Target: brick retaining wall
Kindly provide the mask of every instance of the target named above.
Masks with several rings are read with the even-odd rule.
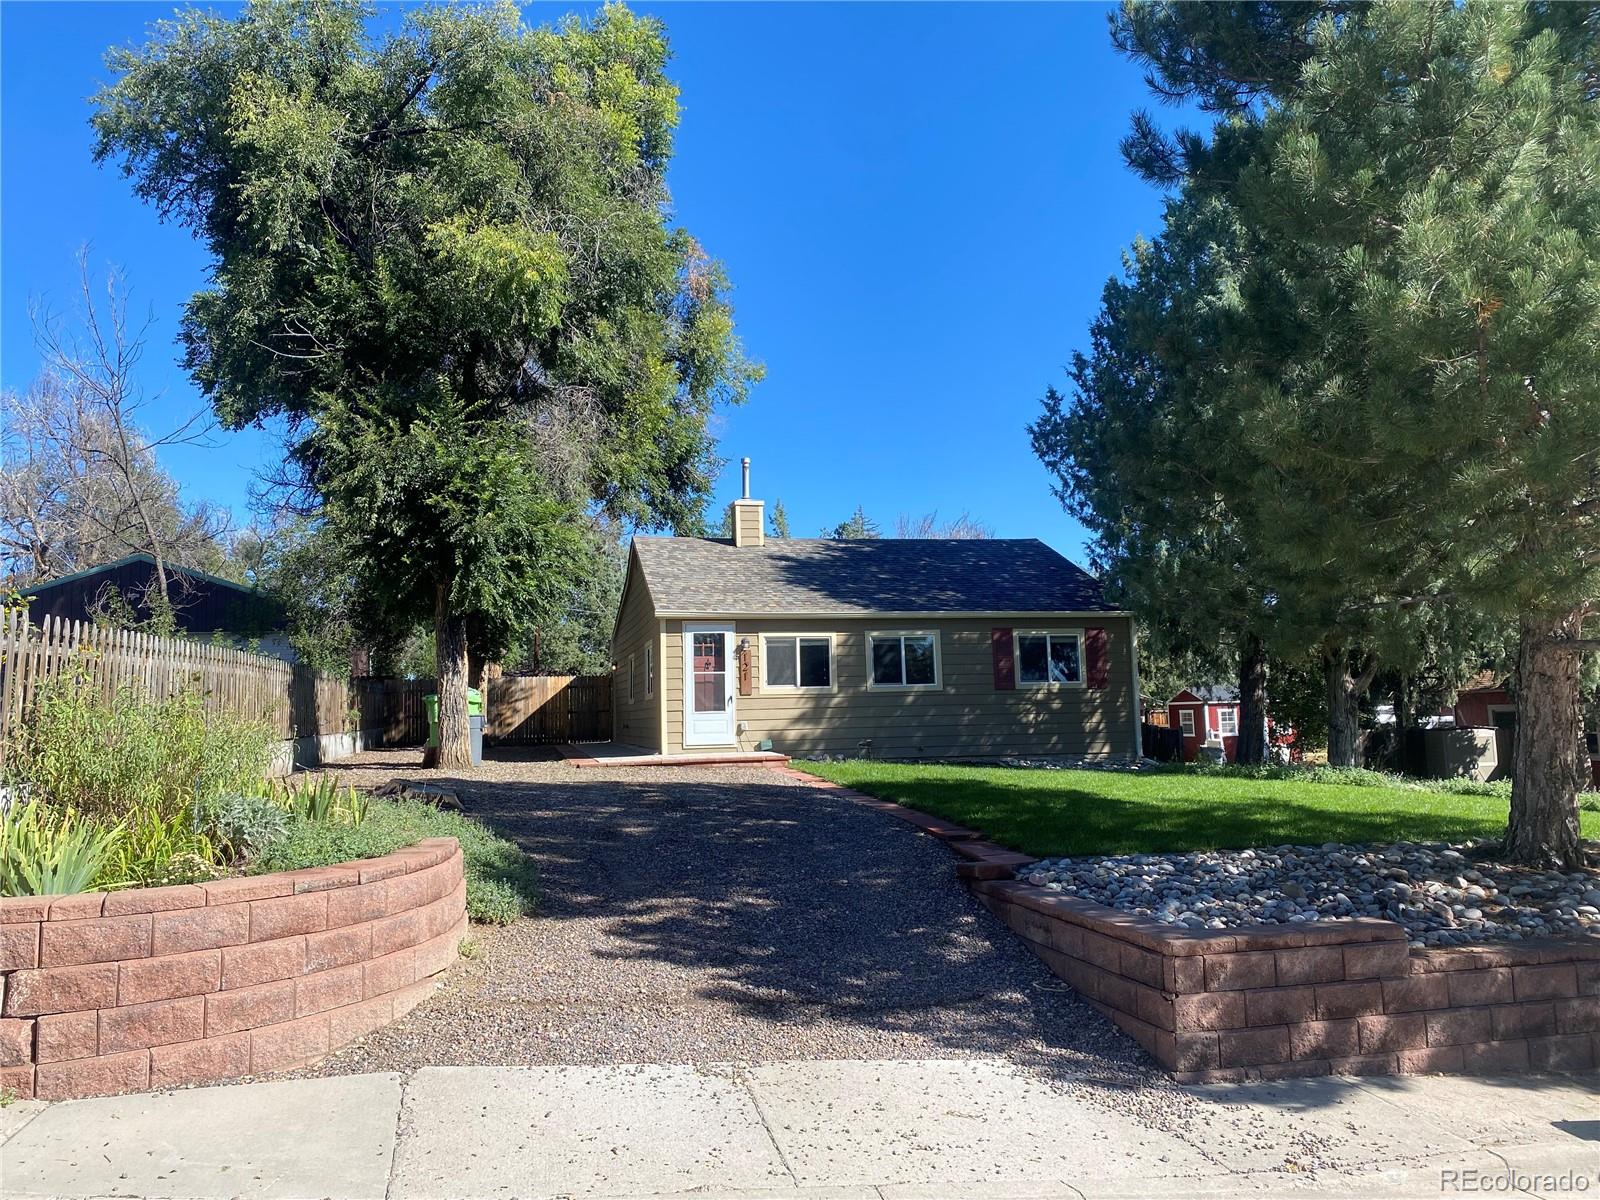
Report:
[[[979,832],[804,775],[809,781],[896,816],[945,841],[964,860],[956,868],[982,903],[1018,934],[1046,965],[1138,1041],[1161,1065],[1185,1082],[1261,1079],[1333,1074],[1475,1073],[1592,1069],[1600,1066],[1600,937],[1412,950],[1400,925],[1384,919],[1350,919],[1303,925],[1262,925],[1220,930],[1183,929],[1039,887],[1014,878],[1033,858],[983,840]]]
[[[218,1081],[302,1066],[404,1014],[431,992],[437,975],[453,962],[466,927],[463,858],[456,839],[441,837],[377,858],[325,867],[173,887],[0,900],[0,1086],[21,1096],[52,1100]]]

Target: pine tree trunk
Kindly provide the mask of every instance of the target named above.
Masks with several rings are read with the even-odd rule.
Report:
[[[1579,692],[1581,655],[1558,641],[1580,637],[1578,615],[1573,614],[1555,621],[1527,618],[1521,623],[1515,673],[1516,720],[1512,793],[1505,851],[1510,860],[1543,868],[1574,869],[1582,865],[1579,843],[1578,793],[1586,783],[1586,766],[1582,750],[1582,716]]]
[[[435,611],[437,689],[439,698],[439,745],[436,763],[440,767],[471,767],[470,727],[467,702],[468,648],[467,623],[464,617],[449,612],[450,586],[448,582],[437,584]]]
[[[1260,764],[1267,760],[1266,722],[1268,671],[1266,651],[1259,637],[1252,633],[1241,638],[1239,665],[1239,681],[1240,715],[1236,762],[1248,764]]]

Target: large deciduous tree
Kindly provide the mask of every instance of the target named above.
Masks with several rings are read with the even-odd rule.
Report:
[[[96,97],[97,157],[120,162],[139,195],[196,232],[213,255],[212,281],[188,302],[182,336],[188,369],[230,427],[287,415],[298,478],[347,547],[367,604],[401,624],[426,614],[434,623],[440,696],[440,762],[460,766],[467,757],[465,686],[470,643],[492,659],[570,593],[561,577],[583,567],[568,551],[589,503],[621,521],[698,528],[714,465],[706,416],[717,401],[738,401],[755,374],[737,347],[721,271],[684,231],[667,223],[665,176],[678,109],[662,25],[615,6],[552,30],[524,26],[514,5],[416,8],[393,34],[377,35],[366,7],[348,0],[262,0],[232,20],[194,10],[156,27],[147,45],[109,54],[115,80]]]

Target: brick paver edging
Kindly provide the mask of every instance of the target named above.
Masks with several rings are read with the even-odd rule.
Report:
[[[435,977],[453,961],[466,927],[463,856],[455,838],[435,838],[378,858],[309,869],[172,887],[23,898],[0,898],[0,1087],[22,1096],[53,1100],[219,1081],[302,1066],[410,1011],[435,986]]]
[[[1486,1073],[1592,1069],[1600,1065],[1600,939],[1559,939],[1444,949],[1410,949],[1403,928],[1389,920],[1362,918],[1310,925],[1261,925],[1221,930],[1181,929],[1035,886],[1015,877],[1033,859],[984,840],[979,832],[789,769],[791,775],[897,817],[944,841],[964,860],[956,868],[982,903],[1022,937],[1047,966],[1120,1026],[1181,1081],[1255,1080],[1331,1074]]]

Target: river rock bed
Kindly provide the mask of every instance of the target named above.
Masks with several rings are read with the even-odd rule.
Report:
[[[1413,946],[1442,946],[1556,936],[1600,936],[1600,843],[1586,843],[1589,869],[1570,872],[1540,871],[1496,862],[1474,846],[1427,843],[1360,845],[1329,843],[1319,847],[1291,846],[1178,854],[1146,854],[1042,860],[1024,869],[1020,876],[1037,885],[1179,927],[1221,929],[1253,924],[1293,924],[1357,917],[1384,917],[1404,927]]]

